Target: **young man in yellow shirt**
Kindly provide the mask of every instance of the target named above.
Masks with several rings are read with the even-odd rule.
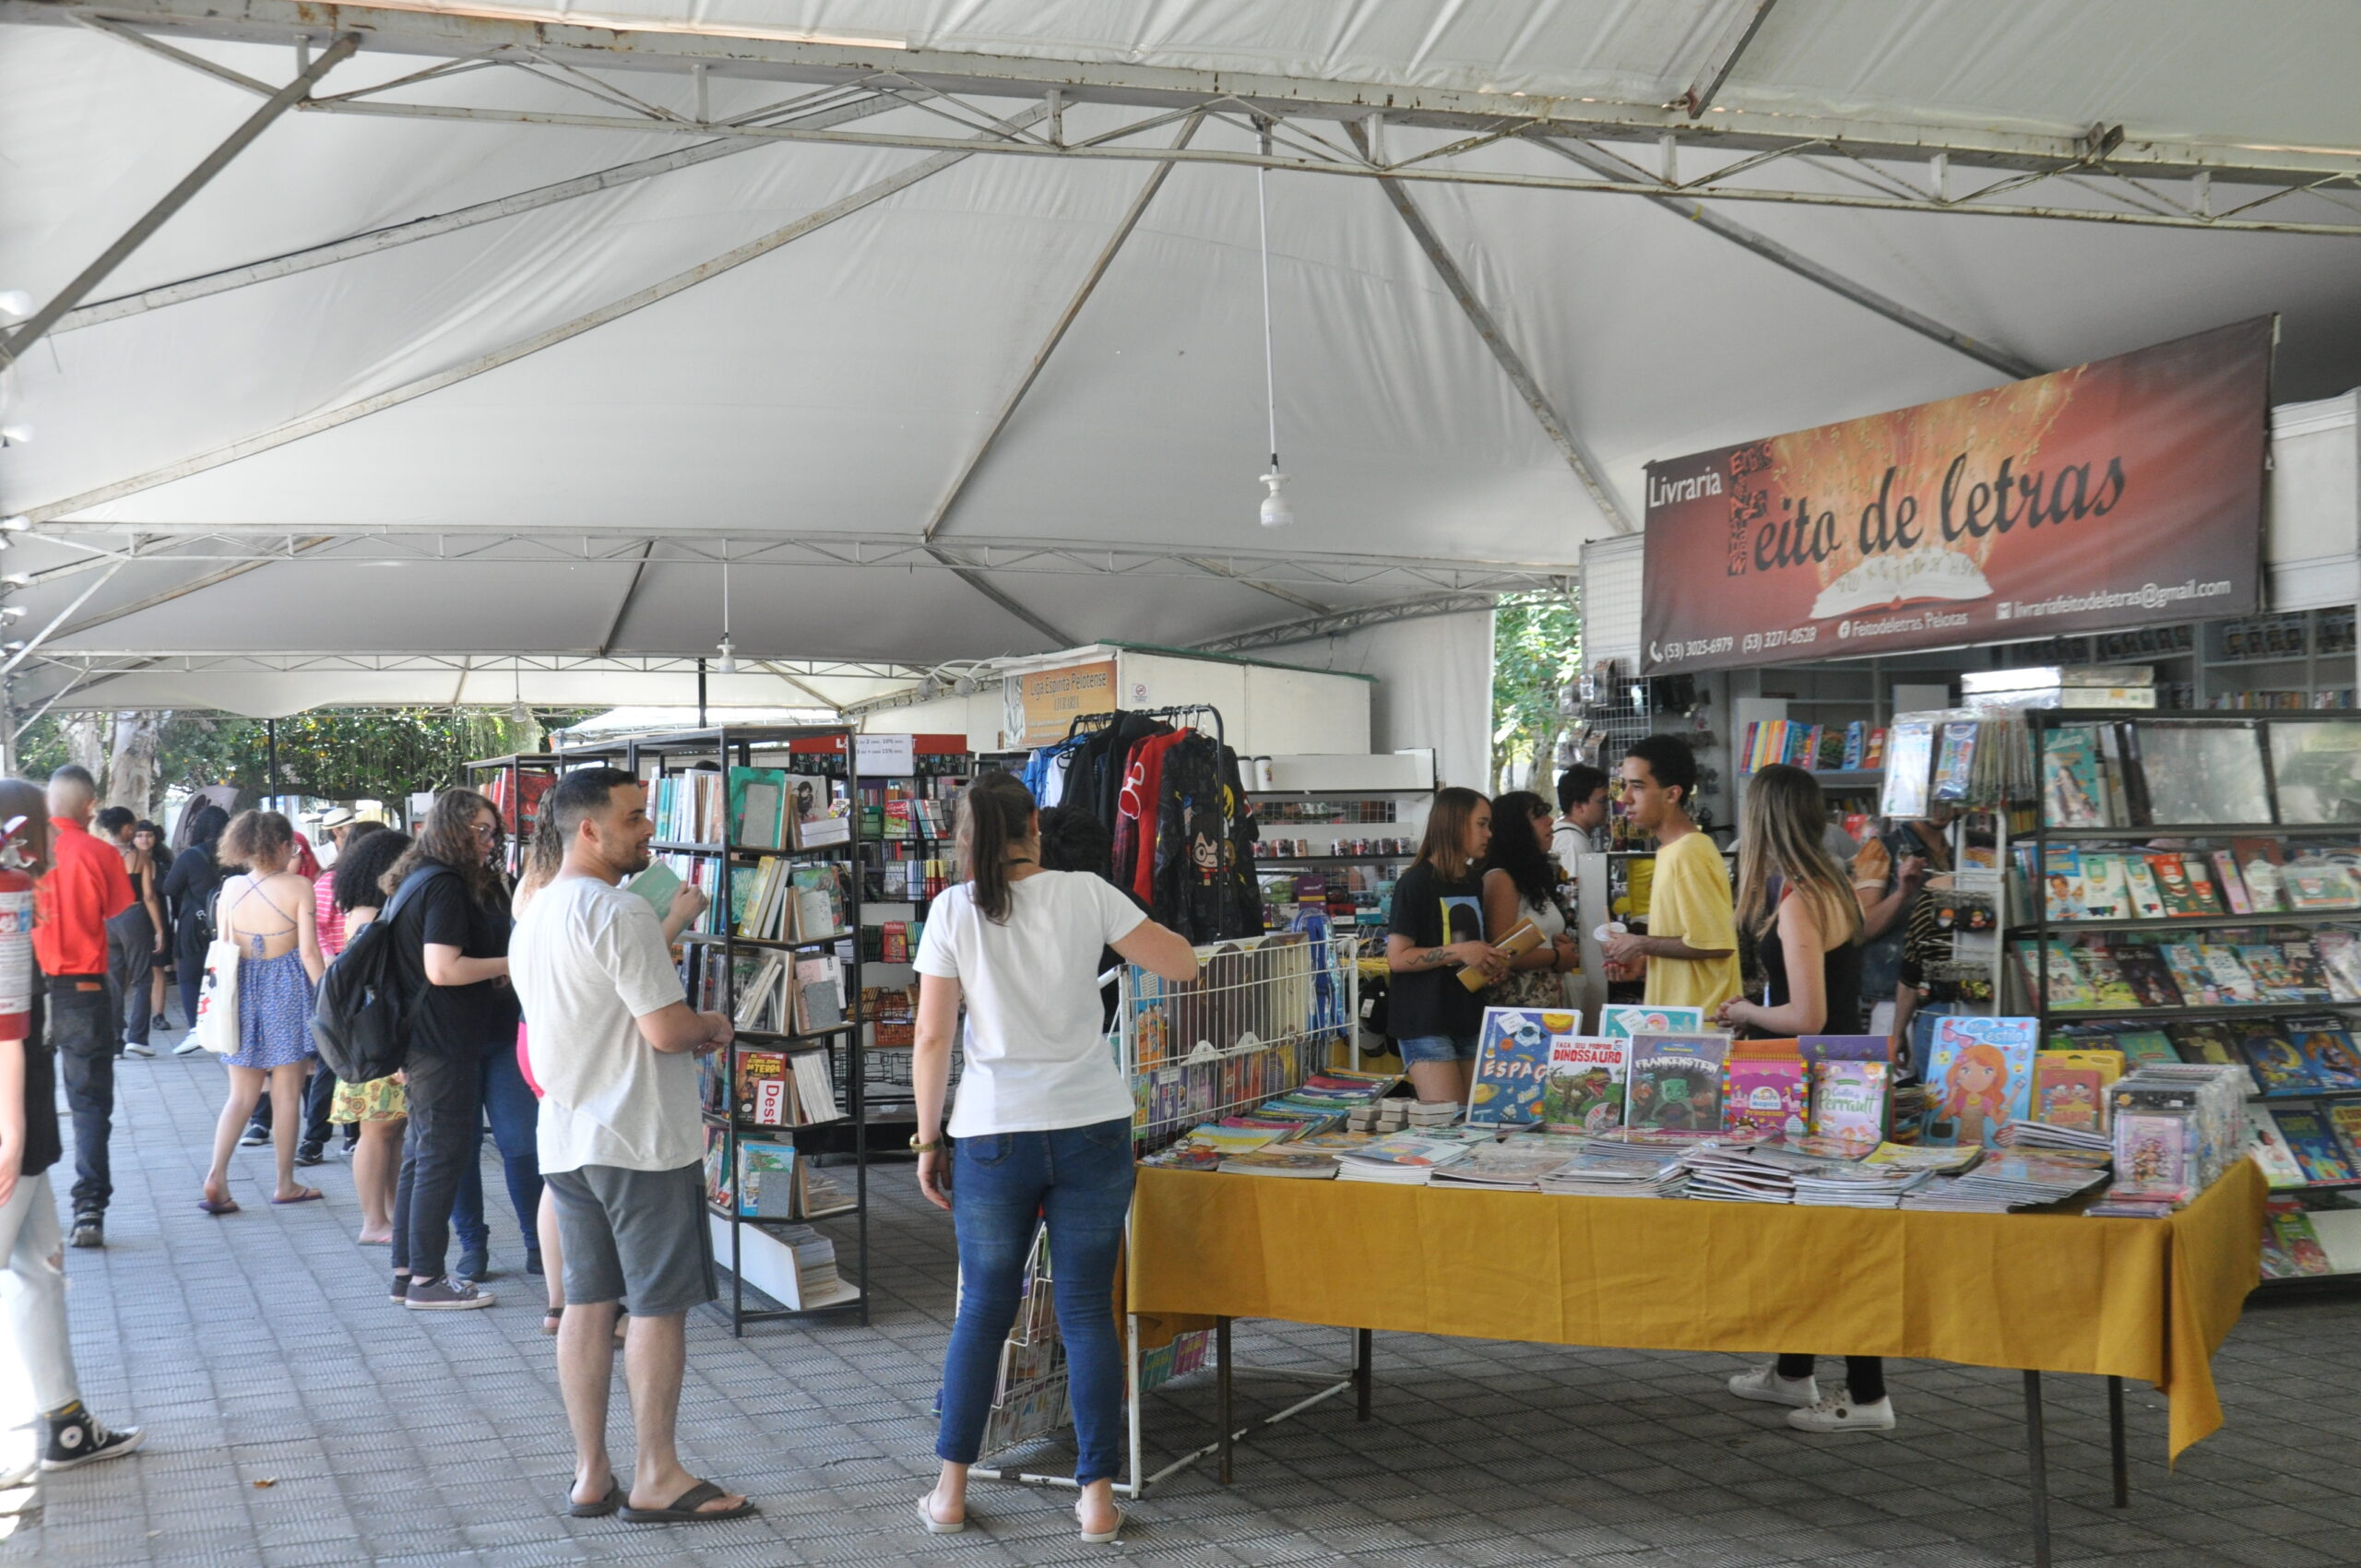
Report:
[[[1676,735],[1643,736],[1629,747],[1620,766],[1627,808],[1636,826],[1656,837],[1658,847],[1649,897],[1648,934],[1615,936],[1603,949],[1608,961],[1619,965],[1646,962],[1644,1002],[1649,1006],[1696,1006],[1710,1020],[1722,1004],[1738,995],[1739,979],[1731,885],[1723,858],[1708,836],[1697,828],[1686,810],[1696,786],[1697,767],[1692,750]]]

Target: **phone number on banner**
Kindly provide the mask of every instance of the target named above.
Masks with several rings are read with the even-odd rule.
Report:
[[[1736,649],[1737,639],[1731,636],[1692,639],[1662,645],[1653,642],[1649,643],[1649,659],[1653,666],[1726,654]]]
[[[1787,647],[1804,646],[1815,642],[1819,627],[1810,625],[1793,628],[1747,634],[1743,640],[1743,651],[1750,654]]]

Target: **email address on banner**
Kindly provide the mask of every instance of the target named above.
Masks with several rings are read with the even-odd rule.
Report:
[[[2205,582],[2190,579],[2176,584],[2146,583],[2136,588],[2061,595],[2037,601],[2000,601],[1996,608],[1997,619],[2024,619],[2133,607],[2156,611],[2181,601],[2226,596],[2232,592],[2233,585],[2227,580]]]

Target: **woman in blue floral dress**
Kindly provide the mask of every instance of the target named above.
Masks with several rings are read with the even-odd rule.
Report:
[[[295,845],[292,825],[279,812],[246,811],[231,822],[219,843],[221,863],[243,870],[225,880],[216,901],[216,931],[239,947],[236,1001],[239,1018],[239,1050],[223,1057],[231,1089],[217,1128],[214,1157],[199,1207],[217,1216],[238,1211],[226,1188],[230,1161],[241,1132],[267,1087],[272,1097],[277,1182],[273,1204],[317,1201],[322,1193],[294,1182],[295,1143],[303,1123],[302,1099],[314,1050],[310,1028],[314,990],[326,968],[316,938],[314,888],[291,869]]]

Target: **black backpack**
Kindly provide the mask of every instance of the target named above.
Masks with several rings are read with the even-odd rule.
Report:
[[[376,919],[363,928],[328,966],[317,992],[311,1028],[321,1059],[341,1082],[361,1084],[387,1076],[403,1066],[408,1053],[410,1013],[416,1000],[401,987],[394,962],[395,921],[412,895],[434,876],[447,873],[447,867],[423,866],[411,872]]]

